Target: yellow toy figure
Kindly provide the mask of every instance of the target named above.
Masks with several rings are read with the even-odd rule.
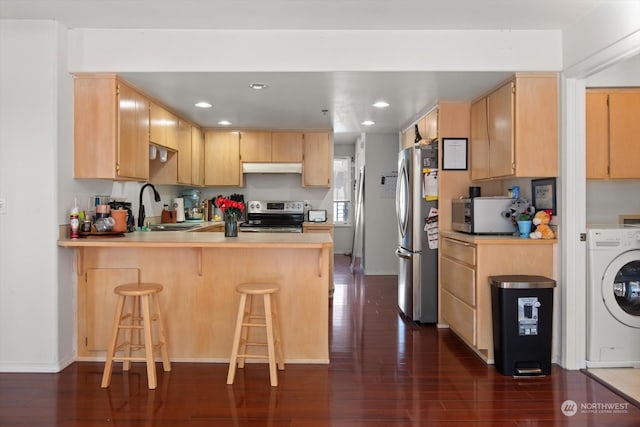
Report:
[[[530,233],[529,237],[532,239],[552,239],[556,236],[551,228],[550,229],[549,223],[552,217],[550,210],[541,210],[536,213],[532,221],[536,227],[534,231]]]

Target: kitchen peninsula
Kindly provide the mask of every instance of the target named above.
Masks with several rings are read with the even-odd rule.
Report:
[[[140,281],[161,283],[164,288],[160,298],[168,336],[170,357],[174,361],[229,362],[239,297],[234,287],[241,282],[274,282],[280,286],[279,301],[285,363],[329,363],[328,332],[328,309],[329,269],[333,243],[328,233],[241,233],[236,238],[225,238],[222,232],[164,232],[136,232],[117,237],[61,238],[58,245],[76,250],[77,306],[77,355],[79,360],[103,360],[117,300],[112,289],[122,283]]]

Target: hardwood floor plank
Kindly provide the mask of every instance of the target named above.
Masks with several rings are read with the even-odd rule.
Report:
[[[30,374],[0,373],[0,426],[46,427],[51,426],[199,426],[355,427],[388,427],[445,426],[508,427],[568,425],[640,426],[640,409],[580,371],[568,371],[554,365],[550,376],[530,378],[505,377],[477,357],[449,330],[406,322],[397,314],[395,277],[352,275],[348,268],[349,258],[335,256],[335,291],[331,304],[330,365],[287,365],[285,371],[279,371],[279,387],[270,387],[267,364],[250,363],[238,371],[234,385],[226,386],[227,364],[193,363],[172,363],[172,372],[163,372],[158,362],[158,389],[148,390],[144,364],[135,363],[129,372],[123,374],[121,364],[116,364],[109,389],[100,389],[103,363],[78,361],[58,374]],[[570,417],[562,414],[562,404],[568,400],[576,401],[576,414]],[[593,410],[593,404],[608,404],[624,407],[620,412]]]

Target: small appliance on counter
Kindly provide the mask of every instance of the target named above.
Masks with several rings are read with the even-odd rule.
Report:
[[[473,197],[457,199],[452,199],[452,229],[458,231],[471,234],[490,234],[503,235],[513,234],[516,230],[511,219],[503,215],[513,203],[514,199],[503,196],[496,196],[492,197]]]
[[[111,213],[118,225],[116,231],[120,231],[133,232],[136,228],[135,223],[135,219],[132,213],[131,206],[132,206],[131,202],[121,201],[114,200],[114,201],[109,202]],[[126,215],[121,212],[122,210],[126,211]],[[114,211],[120,211],[115,214],[114,215]],[[124,227],[121,225],[124,221]]]
[[[204,222],[204,211],[201,200],[201,191],[196,189],[190,189],[188,190],[183,190],[182,197],[184,201],[184,221],[191,222]]]
[[[327,211],[325,210],[309,210],[308,213],[308,221],[311,222],[326,222],[327,220]]]
[[[172,208],[176,213],[176,222],[184,222],[185,220],[185,214],[184,199],[181,197],[177,197],[179,198],[174,198],[172,202]]]

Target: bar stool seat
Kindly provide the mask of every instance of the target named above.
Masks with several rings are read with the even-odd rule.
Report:
[[[146,361],[148,385],[148,389],[155,389],[157,385],[154,350],[160,350],[164,371],[168,373],[171,369],[165,332],[159,300],[159,295],[163,288],[159,283],[129,283],[115,287],[114,292],[118,297],[112,334],[107,352],[101,387],[104,388],[109,387],[114,361],[123,361],[123,371],[129,371],[131,361]],[[157,343],[153,344],[152,324],[155,320],[157,325]],[[123,331],[126,336],[125,340],[118,345],[119,331]],[[131,311],[123,314],[127,300],[131,300]],[[138,356],[132,356],[132,351],[144,350],[144,355]],[[116,356],[117,351],[123,351],[124,355]],[[134,329],[138,332],[134,337],[133,333]],[[143,341],[140,340],[140,332],[143,336]]]
[[[279,292],[279,286],[271,283],[244,283],[236,286],[236,290],[240,295],[240,300],[227,380],[227,384],[233,384],[235,377],[236,368],[243,368],[245,359],[249,358],[256,359],[267,359],[269,364],[271,386],[278,386],[276,365],[279,370],[284,370],[284,360],[281,341],[278,308],[276,299],[271,297]],[[249,328],[264,328],[266,332],[266,342],[252,342],[248,340]],[[264,315],[252,313],[252,296],[263,296]],[[254,347],[264,347],[267,346],[267,354],[261,353],[250,353],[247,348]]]

